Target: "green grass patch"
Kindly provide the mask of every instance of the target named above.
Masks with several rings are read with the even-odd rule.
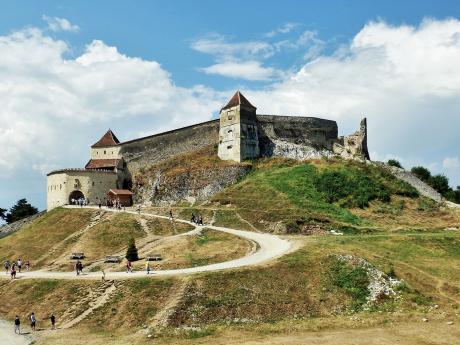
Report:
[[[340,260],[334,256],[330,256],[329,274],[330,282],[335,286],[343,290],[352,297],[351,309],[354,311],[359,311],[366,302],[370,292],[368,291],[369,279],[366,271],[364,268],[347,263]]]

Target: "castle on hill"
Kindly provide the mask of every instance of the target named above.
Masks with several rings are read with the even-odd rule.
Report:
[[[133,172],[181,153],[191,152],[210,145],[217,144],[219,157],[223,160],[230,160],[238,162],[253,158],[279,156],[300,160],[336,156],[351,159],[370,160],[367,145],[367,128],[366,119],[362,119],[359,130],[348,136],[338,136],[338,127],[335,121],[311,117],[270,115],[261,115],[256,113],[256,108],[238,90],[220,112],[220,118],[186,127],[124,142],[120,142],[110,129],[91,147],[89,160],[84,168],[55,170],[47,174],[47,210],[70,203],[72,199],[84,198],[93,204],[106,203],[108,199],[116,199],[126,204],[130,204]]]

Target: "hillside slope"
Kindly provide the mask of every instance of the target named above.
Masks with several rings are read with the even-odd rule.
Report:
[[[420,195],[412,186],[396,178],[385,169],[380,167],[353,161],[331,160],[323,160],[303,162],[284,160],[260,160],[253,168],[250,174],[236,184],[219,193],[212,199],[217,212],[217,224],[239,224],[247,229],[254,228],[260,231],[270,231],[284,233],[303,233],[308,234],[317,233],[323,230],[339,230],[347,233],[385,231],[396,228],[413,229],[443,229],[447,227],[457,227],[460,223],[460,215],[453,210],[445,209],[439,204]]]

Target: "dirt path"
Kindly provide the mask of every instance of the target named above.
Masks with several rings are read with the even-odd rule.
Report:
[[[23,330],[24,334],[18,335],[14,334],[14,327],[12,322],[8,322],[0,319],[0,345],[27,345],[32,344],[33,340],[32,336]]]
[[[173,314],[181,301],[188,286],[189,279],[183,278],[180,283],[175,286],[173,291],[169,295],[168,300],[161,310],[155,315],[151,323],[151,327],[157,328],[165,327],[168,325],[169,319]]]
[[[188,233],[175,235],[176,236],[190,235],[195,232],[199,232],[204,228],[225,232],[248,240],[257,243],[258,247],[257,251],[241,258],[219,263],[202,266],[180,269],[155,271],[150,277],[161,276],[182,275],[221,270],[257,265],[272,260],[289,252],[291,248],[290,242],[275,235],[250,231],[239,230],[209,225],[197,227]],[[100,272],[96,272],[86,273],[77,277],[74,272],[53,272],[41,270],[25,272],[18,275],[19,279],[35,278],[58,279],[78,279],[99,280],[101,276]],[[139,271],[128,275],[124,272],[107,272],[106,279],[124,279],[145,277],[145,273]],[[140,212],[143,216],[169,219],[169,217]],[[188,224],[196,226],[188,221],[175,218],[175,221]],[[138,212],[132,211],[123,211],[132,214],[139,214]],[[107,212],[121,212],[116,210],[106,209]],[[97,207],[92,207],[88,206],[84,208],[97,209]],[[66,208],[74,208],[71,205]]]
[[[235,211],[235,214],[239,220],[249,225],[250,228],[256,232],[260,232],[260,230],[259,230],[251,223],[245,219],[240,215],[240,213]]]
[[[460,306],[460,299],[448,294],[443,291],[443,286],[449,283],[445,281],[422,270],[414,266],[404,262],[397,260],[395,260],[396,263],[409,268],[418,272],[424,276],[427,277],[432,280],[436,283],[436,287],[437,293],[446,299],[450,301],[455,303]]]

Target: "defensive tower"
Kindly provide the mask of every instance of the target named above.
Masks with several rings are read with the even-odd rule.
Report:
[[[256,115],[256,109],[238,90],[226,105],[220,110],[220,125],[219,136],[218,157],[224,160],[231,160],[239,162],[249,158],[255,158],[259,156],[260,152],[258,134],[258,129]]]

